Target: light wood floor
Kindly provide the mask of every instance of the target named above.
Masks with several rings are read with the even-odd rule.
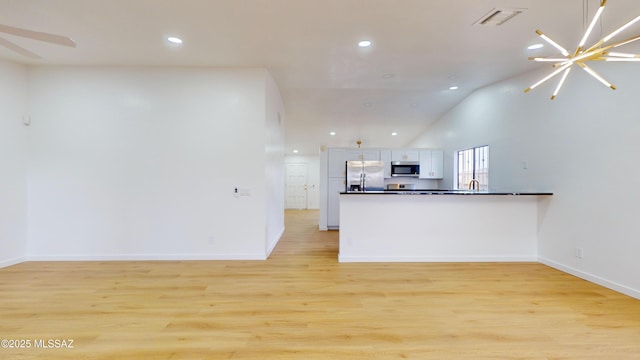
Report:
[[[640,301],[603,288],[539,264],[532,263],[494,264],[407,263],[401,264],[337,263],[338,232],[317,232],[317,211],[286,211],[286,233],[268,261],[122,262],[33,262],[0,269],[0,339],[73,339],[73,349],[0,349],[0,359],[406,359],[640,359]]]

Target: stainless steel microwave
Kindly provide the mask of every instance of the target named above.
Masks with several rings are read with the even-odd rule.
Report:
[[[391,176],[396,177],[418,177],[420,172],[420,167],[419,162],[401,161],[392,161],[391,164]]]

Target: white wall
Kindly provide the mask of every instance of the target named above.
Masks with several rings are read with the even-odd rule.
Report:
[[[319,209],[320,190],[320,156],[287,155],[285,158],[285,163],[303,164],[307,164],[307,209]]]
[[[23,123],[23,116],[27,115],[27,90],[26,83],[27,69],[23,66],[0,60],[0,221],[0,267],[11,265],[23,261],[26,254],[27,195],[26,184],[26,164],[27,128]]]
[[[265,116],[265,111],[273,111],[274,94],[266,100],[267,92],[273,92],[273,84],[266,86],[267,74],[264,69],[36,67],[31,70],[29,80],[31,114],[28,183],[29,198],[28,253],[31,259],[264,259],[267,245],[284,224],[277,216],[266,220],[264,207],[277,212],[281,207],[268,193],[279,181],[278,151],[264,149],[281,147],[281,137],[273,125],[272,114]],[[234,188],[240,188],[247,196],[234,196]]]
[[[270,254],[284,232],[284,211],[285,171],[284,167],[285,121],[285,111],[281,96],[277,85],[269,73],[265,72],[266,76],[266,99],[265,120],[266,124],[265,155],[266,215],[266,253]]]
[[[637,95],[640,91],[640,67],[636,64],[597,64],[597,71],[618,86],[618,90],[611,91],[579,69],[574,69],[556,100],[550,102],[549,97],[556,85],[556,80],[527,94],[522,93],[524,89],[547,74],[550,69],[525,75],[478,90],[442,118],[411,145],[445,149],[445,188],[452,185],[453,155],[456,150],[484,144],[490,145],[490,187],[494,190],[542,190],[555,192],[545,212],[540,214],[539,258],[542,262],[625,293],[640,298],[640,264],[636,257],[640,252],[640,227],[637,223],[640,212],[640,193],[634,188],[640,173],[638,164],[640,125]],[[583,259],[575,257],[575,248],[583,248]],[[525,161],[528,169],[522,168]]]

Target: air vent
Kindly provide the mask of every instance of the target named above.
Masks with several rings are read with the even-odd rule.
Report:
[[[513,9],[499,8],[495,8],[489,12],[476,22],[474,25],[491,25],[498,26],[503,24],[517,15],[523,12],[524,9]]]

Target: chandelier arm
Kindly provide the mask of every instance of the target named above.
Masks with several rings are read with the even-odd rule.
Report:
[[[602,40],[605,42],[609,41],[612,38],[616,35],[635,23],[636,22],[640,20],[640,16],[638,16],[633,19],[610,34],[604,37]]]
[[[559,83],[551,97],[551,100],[554,100],[559,92],[565,81],[568,75],[572,68],[570,65],[564,72]]]
[[[601,76],[594,70],[585,64],[581,62],[577,62],[578,65],[584,70],[596,79],[606,86],[612,89],[612,90],[616,90],[616,87],[612,84],[610,83]]]
[[[601,15],[604,10],[606,4],[606,0],[602,0],[601,4],[585,33],[578,46],[578,51],[577,49],[576,53],[579,53],[592,31],[597,21]]]
[[[602,38],[601,40],[600,40],[590,47],[583,51],[583,53],[585,53],[593,51],[593,50],[598,48],[603,45],[604,41]],[[578,55],[577,53],[576,56]],[[580,50],[579,48],[578,50]]]
[[[564,62],[568,60],[567,58],[557,58],[539,57],[529,57],[528,60],[540,62]]]
[[[610,52],[606,52],[602,54],[610,57],[614,57],[629,58],[639,57],[638,55],[629,53]]]
[[[618,62],[640,62],[640,57],[634,57],[630,58],[622,57],[602,57],[594,60],[600,60]],[[640,56],[640,55],[636,55],[636,56]]]
[[[570,67],[573,63],[565,65],[564,66],[558,69],[557,69],[547,76],[533,85],[523,91],[526,93],[542,84],[543,83],[555,76],[564,70]]]
[[[564,56],[568,56],[569,52],[563,47],[554,41],[539,30],[536,30],[536,34],[551,45],[553,46],[561,52]]]
[[[637,36],[615,43],[611,45],[611,48],[615,48],[640,40],[640,35],[637,35]]]
[[[638,35],[631,38],[629,38],[607,46],[607,49],[619,47],[630,43],[635,41],[640,40],[640,35]],[[597,49],[604,44],[605,40],[603,38],[589,48],[583,51],[585,52],[582,53],[587,53],[593,51]]]

